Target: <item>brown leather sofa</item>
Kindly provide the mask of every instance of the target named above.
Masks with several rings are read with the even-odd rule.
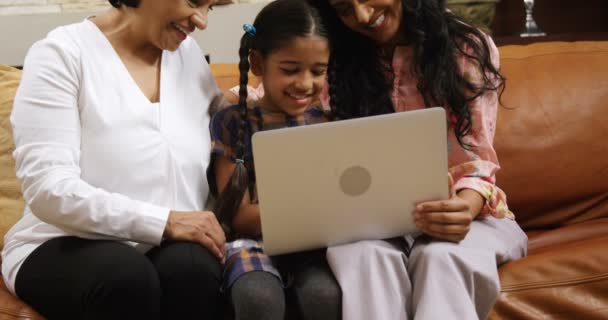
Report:
[[[504,107],[499,109],[495,146],[503,169],[497,175],[498,183],[508,195],[508,202],[529,237],[529,257],[503,265],[499,270],[503,291],[490,319],[608,319],[608,41],[564,42],[540,43],[525,46],[501,46],[501,67],[508,80],[503,99]]]
[[[502,286],[502,293],[489,319],[608,319],[608,41],[587,42],[551,42],[501,47],[501,67],[508,81],[499,112],[495,144],[502,166],[497,178],[498,183],[508,194],[510,207],[516,214],[519,222],[529,235],[529,257],[503,265],[499,270]],[[0,66],[0,233],[4,234],[20,215],[23,205],[14,175],[14,163],[10,155],[12,148],[8,118],[14,93],[21,74],[16,70]],[[0,287],[0,319],[44,319],[23,302],[9,294],[2,283]],[[236,65],[213,65],[213,71],[221,87],[225,89],[238,82]]]

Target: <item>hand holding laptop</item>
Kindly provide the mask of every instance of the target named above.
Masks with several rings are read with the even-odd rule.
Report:
[[[481,211],[471,207],[473,203],[483,203],[482,199],[473,200],[464,198],[471,197],[481,197],[478,193],[474,191],[465,189],[456,194],[454,187],[454,181],[452,175],[448,172],[448,182],[450,198],[446,200],[432,201],[428,201],[417,204],[414,214],[416,226],[423,232],[436,238],[454,242],[459,242],[465,237],[470,228],[470,224],[476,217],[471,213]]]

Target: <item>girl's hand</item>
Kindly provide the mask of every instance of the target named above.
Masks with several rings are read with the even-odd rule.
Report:
[[[415,223],[421,231],[431,236],[436,238],[454,242],[459,242],[464,239],[470,229],[470,225],[476,215],[473,211],[471,203],[457,195],[453,189],[453,179],[449,174],[449,181],[450,199],[435,201],[429,201],[417,204],[414,213]],[[472,190],[462,190],[473,192]]]
[[[205,247],[213,253],[218,259],[223,260],[225,251],[225,235],[214,213],[210,211],[197,211],[187,212],[171,211],[169,215],[163,236],[168,239],[174,240],[195,242]]]

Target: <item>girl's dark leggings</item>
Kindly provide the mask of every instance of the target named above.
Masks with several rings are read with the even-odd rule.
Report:
[[[234,283],[229,291],[229,295],[235,315],[235,320],[276,320],[291,319],[314,320],[318,319],[329,320],[341,320],[341,290],[327,263],[324,250],[319,250],[283,256],[275,259],[278,268],[287,280],[287,287],[273,274],[261,271],[249,272],[239,277]]]
[[[132,247],[116,241],[90,240],[74,237],[62,237],[49,240],[39,247],[25,260],[18,273],[15,285],[16,294],[49,320],[94,319],[112,320],[127,319],[221,319],[222,307],[219,288],[221,283],[221,264],[205,247],[189,242],[166,242],[144,254]]]

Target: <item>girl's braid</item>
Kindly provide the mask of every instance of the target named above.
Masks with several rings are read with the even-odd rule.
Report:
[[[245,33],[241,40],[241,45],[239,51],[240,60],[239,65],[240,78],[239,91],[239,104],[240,122],[237,137],[235,152],[235,159],[236,165],[230,179],[218,198],[215,209],[216,213],[228,240],[233,239],[237,236],[233,231],[232,224],[233,220],[237,213],[246,190],[248,189],[249,182],[247,169],[244,162],[245,150],[245,135],[248,125],[247,89],[249,66],[249,52],[251,47],[252,35]]]

